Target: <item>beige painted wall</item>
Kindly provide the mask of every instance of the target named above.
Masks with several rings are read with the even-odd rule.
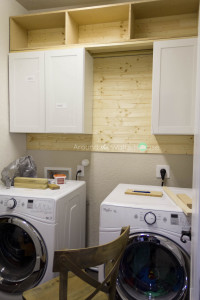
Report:
[[[26,14],[26,10],[14,0],[1,0],[0,3],[0,173],[2,169],[12,161],[21,156],[25,155],[26,147],[25,134],[9,134],[9,115],[8,108],[9,110],[8,91],[8,63],[9,41],[9,16],[22,14]]]
[[[87,239],[88,245],[95,245],[98,243],[99,209],[101,203],[117,184],[122,183],[157,185],[161,184],[160,180],[155,177],[156,164],[166,164],[170,166],[170,178],[166,182],[167,186],[192,187],[192,167],[193,155],[169,155],[147,154],[108,153],[61,151],[52,151],[30,150],[26,153],[32,155],[38,167],[38,177],[44,177],[44,167],[68,167],[72,168],[72,179],[75,179],[76,171],[76,166],[81,163],[82,159],[87,158],[90,160],[90,165],[85,168],[85,177],[83,178],[87,184]]]

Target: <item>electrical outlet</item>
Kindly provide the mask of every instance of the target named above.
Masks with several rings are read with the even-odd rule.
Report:
[[[157,178],[161,178],[160,170],[163,169],[167,170],[166,171],[165,179],[166,178],[170,178],[170,169],[169,165],[156,165],[156,176]]]
[[[83,177],[84,175],[84,166],[80,165],[77,165],[77,171],[80,170],[82,171],[79,173],[78,172],[78,176]]]

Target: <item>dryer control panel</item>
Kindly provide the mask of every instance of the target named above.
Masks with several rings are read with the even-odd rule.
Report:
[[[31,198],[15,196],[17,197],[5,196],[0,196],[0,210],[1,214],[7,214],[12,215],[16,214],[29,215],[43,220],[52,221],[55,219],[55,202],[51,199],[45,199],[43,198],[41,199],[29,197]]]

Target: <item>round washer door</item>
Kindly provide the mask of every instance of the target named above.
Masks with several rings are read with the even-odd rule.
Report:
[[[134,234],[130,236],[130,240],[120,264],[119,274],[117,281],[117,291],[121,299],[147,300],[145,299],[166,300],[185,299],[188,289],[188,282],[189,256],[176,244],[172,241],[162,236],[148,233],[150,234]]]
[[[46,269],[47,259],[47,251],[44,242],[42,238],[33,226],[24,220],[17,217],[6,217],[0,217],[0,286],[0,290],[8,293],[15,294],[21,293],[27,289],[36,285],[42,278]]]

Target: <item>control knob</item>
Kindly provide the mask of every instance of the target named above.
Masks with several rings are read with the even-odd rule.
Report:
[[[156,215],[154,213],[150,212],[149,212],[145,214],[144,218],[145,222],[149,225],[153,225],[156,221]]]
[[[11,209],[15,208],[17,204],[17,203],[16,199],[12,198],[8,200],[7,203],[7,207]]]

